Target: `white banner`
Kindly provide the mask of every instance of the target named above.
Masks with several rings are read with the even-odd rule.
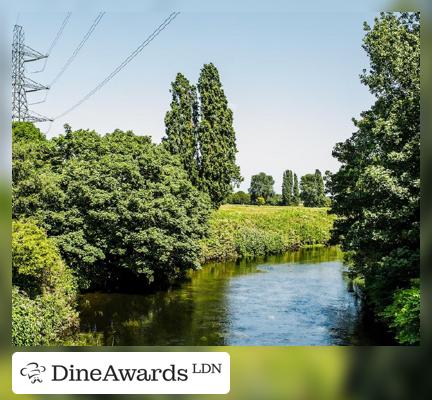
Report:
[[[19,394],[227,394],[230,389],[230,355],[225,352],[17,352],[12,355],[12,388],[14,393]]]

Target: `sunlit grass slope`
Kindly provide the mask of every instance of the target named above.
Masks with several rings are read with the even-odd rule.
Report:
[[[266,206],[224,205],[212,215],[210,222],[210,236],[202,242],[203,261],[231,259],[259,256],[278,253],[309,245],[326,244],[330,238],[330,232],[333,225],[334,216],[328,214],[328,208],[282,207]]]

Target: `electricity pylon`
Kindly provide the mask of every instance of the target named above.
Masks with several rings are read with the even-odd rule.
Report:
[[[29,110],[27,102],[27,93],[42,90],[47,90],[50,88],[40,84],[30,79],[25,76],[25,63],[36,61],[46,58],[47,56],[29,47],[24,44],[24,32],[22,26],[15,25],[13,34],[12,57],[12,121],[19,121],[42,122],[52,120]]]

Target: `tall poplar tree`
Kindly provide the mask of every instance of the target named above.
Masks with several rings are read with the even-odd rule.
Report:
[[[300,195],[298,178],[296,174],[294,172],[293,187],[293,205],[299,205],[300,203]]]
[[[317,197],[316,206],[319,207],[324,207],[326,204],[326,200],[324,182],[323,177],[319,169],[315,169],[316,190],[316,199]]]
[[[282,192],[282,199],[283,205],[292,205],[293,203],[293,172],[290,170],[286,170],[283,175]]]
[[[211,63],[203,65],[198,83],[198,87],[200,103],[200,120],[197,132],[198,144],[198,161],[199,165],[198,178],[198,187],[209,194],[214,206],[218,207],[232,191],[233,186],[238,184],[241,180],[240,171],[235,159],[237,151],[235,133],[233,126],[233,114],[230,108],[222,86],[217,68]]]
[[[197,185],[198,167],[198,145],[197,141],[198,113],[198,103],[196,89],[183,74],[178,73],[174,82],[172,82],[170,91],[172,95],[171,108],[166,114],[165,118],[166,132],[166,136],[162,141],[170,153],[179,156],[181,160],[184,168],[188,174],[189,178],[194,185]]]

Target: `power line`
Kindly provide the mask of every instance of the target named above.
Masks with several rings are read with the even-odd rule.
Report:
[[[65,28],[68,23],[70,18],[72,14],[71,12],[68,12],[61,25],[55,37],[47,51],[47,56],[49,56],[62,35]],[[44,62],[43,66],[40,70],[34,71],[31,72],[33,73],[39,73],[44,71],[46,67],[48,59],[47,57]]]
[[[131,61],[149,44],[180,14],[180,12],[173,12],[155,29],[149,37],[136,48],[133,52],[102,81],[93,89],[79,101],[71,107],[59,115],[54,118],[55,119],[61,118],[75,109],[89,98],[104,86]]]
[[[100,12],[85,35],[77,47],[56,76],[53,80],[49,85],[50,89],[54,83],[56,83],[76,57],[81,49],[89,38],[103,17],[106,12]],[[35,102],[29,104],[31,105],[35,105],[39,104],[44,103],[47,99],[49,92],[46,92],[44,97],[42,100]]]
[[[90,37],[99,23],[103,17],[105,13],[106,12],[100,12],[85,35],[77,47],[69,58],[56,76],[51,82],[49,85],[51,88],[53,84],[57,82],[73,61],[86,42]]]

